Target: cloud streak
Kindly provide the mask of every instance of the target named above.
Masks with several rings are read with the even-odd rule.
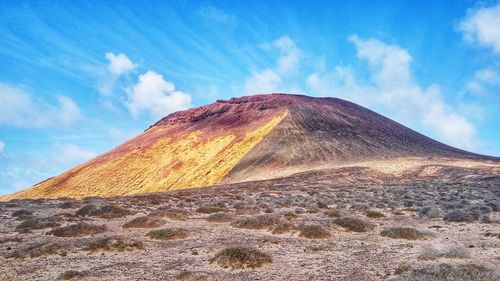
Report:
[[[274,67],[255,71],[253,71],[251,75],[245,79],[244,86],[245,84],[245,93],[250,94],[280,92],[285,92],[291,88],[292,83],[284,83],[290,81],[290,77],[292,76],[299,66],[301,55],[301,50],[296,45],[294,41],[288,37],[284,36],[269,44],[262,45],[264,49],[271,49],[278,50],[279,54]]]
[[[41,128],[65,126],[71,126],[83,120],[83,116],[77,104],[71,99],[65,96],[56,96],[56,103],[50,103],[42,98],[37,98],[29,92],[23,88],[0,83],[0,124],[12,127],[29,128]]]

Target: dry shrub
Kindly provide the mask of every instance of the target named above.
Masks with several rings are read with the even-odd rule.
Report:
[[[430,236],[429,235],[429,234],[418,230],[414,228],[406,227],[394,227],[383,230],[380,234],[383,236],[395,239],[402,239],[413,240],[424,239]]]
[[[219,212],[223,212],[227,211],[227,209],[226,207],[218,206],[201,206],[203,207],[199,207],[196,211],[197,213],[210,214]]]
[[[366,232],[373,229],[374,225],[370,223],[360,219],[350,217],[347,217],[343,218],[339,218],[334,220],[333,222],[338,225],[342,227],[350,230],[356,232]]]
[[[372,210],[367,210],[365,213],[366,216],[370,218],[382,218],[386,216],[382,213],[378,211]]]
[[[331,233],[326,229],[320,225],[303,225],[299,227],[300,232],[299,236],[302,237],[310,239],[327,239],[331,237]]]
[[[131,239],[119,237],[106,237],[91,241],[88,243],[84,250],[89,251],[114,251],[121,252],[126,251],[139,250],[144,249],[143,243],[139,241]]]
[[[481,265],[471,264],[452,265],[446,264],[441,264],[437,265],[428,265],[418,268],[406,271],[401,275],[391,280],[394,281],[457,281],[461,280],[488,281],[499,280],[500,276],[493,270],[485,267]]]
[[[291,211],[285,211],[281,213],[282,216],[287,219],[290,220],[297,218],[298,216],[297,214]]]
[[[239,219],[232,224],[233,226],[238,228],[255,229],[271,229],[275,226],[281,221],[278,217],[271,215],[258,215],[260,216],[251,217],[247,217]]]
[[[166,223],[164,219],[159,218],[144,216],[140,217],[138,217],[133,219],[127,223],[123,225],[123,228],[153,228],[161,226],[165,224]]]
[[[81,272],[73,270],[69,270],[60,274],[58,278],[60,280],[69,280],[74,278],[81,277],[85,276],[85,274]]]
[[[68,202],[64,202],[60,204],[59,203],[59,208],[64,209],[72,209],[80,207],[80,204],[77,203],[73,201],[66,201]]]
[[[473,222],[478,220],[479,216],[476,214],[468,211],[462,210],[454,210],[450,212],[449,212],[444,215],[443,220],[453,222]]]
[[[24,240],[20,237],[16,236],[17,237],[10,237],[0,238],[0,245],[6,243],[18,243],[23,241]]]
[[[422,260],[434,260],[440,258],[451,258],[464,259],[469,257],[469,254],[466,248],[462,246],[451,246],[442,250],[439,250],[431,246],[427,246],[422,249],[420,254],[418,258]]]
[[[166,210],[159,210],[151,213],[147,216],[156,217],[164,217],[168,218],[172,220],[176,220],[183,221],[187,220],[188,216],[188,212],[185,211],[180,209],[168,209]]]
[[[65,226],[56,228],[48,232],[47,234],[52,235],[59,237],[79,237],[91,235],[94,235],[105,232],[107,228],[105,225],[95,225],[83,222],[79,222],[79,223],[67,225]]]
[[[42,229],[52,227],[56,227],[60,225],[61,223],[56,219],[52,217],[35,217],[33,218],[29,218],[20,223],[15,229],[17,230],[15,231],[28,231],[34,229]]]
[[[126,209],[113,205],[107,204],[101,205],[87,204],[76,211],[76,215],[85,217],[89,216],[103,218],[107,219],[116,218],[121,218],[126,216],[132,214],[132,212]]]
[[[272,231],[273,234],[282,234],[292,232],[297,228],[295,225],[287,221],[279,221],[276,225]]]
[[[39,243],[24,249],[19,250],[14,252],[7,256],[7,258],[25,258],[29,257],[32,258],[36,258],[42,256],[50,255],[54,255],[67,256],[66,248],[68,247],[58,243]]]
[[[200,273],[191,272],[187,271],[182,271],[181,273],[177,275],[176,279],[178,280],[185,281],[206,281],[211,280],[207,275]]]
[[[12,213],[12,217],[27,217],[33,215],[33,211],[24,209],[23,209],[16,211]]]
[[[339,218],[343,215],[342,214],[339,210],[335,209],[328,209],[324,211],[324,213],[327,217],[334,218]]]
[[[220,213],[215,213],[208,216],[206,220],[209,222],[230,222],[234,220],[234,216],[232,214],[223,212],[218,212]]]
[[[160,240],[172,240],[183,239],[187,237],[188,236],[188,232],[186,229],[182,228],[163,228],[165,229],[153,230],[145,235],[151,239]]]
[[[261,252],[256,249],[250,247],[242,246],[232,246],[234,247],[229,247],[218,252],[214,257],[210,259],[210,263],[216,263],[221,266],[225,268],[240,269],[247,268],[255,268],[260,267],[264,264],[273,262],[271,256],[265,253]]]

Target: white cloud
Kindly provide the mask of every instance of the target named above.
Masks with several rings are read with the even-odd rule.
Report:
[[[220,23],[232,25],[236,25],[236,20],[235,16],[215,7],[208,5],[210,6],[204,6],[199,9],[198,10],[198,15],[199,15],[206,19]]]
[[[52,104],[41,98],[36,98],[30,93],[24,89],[0,83],[0,123],[8,126],[28,128],[57,127],[55,126],[69,126],[79,122],[83,119],[82,115],[79,108],[75,102],[66,96],[57,96],[57,104]]]
[[[271,44],[264,45],[263,47],[267,49],[273,48],[279,50],[279,55],[276,64],[273,68],[268,68],[252,72],[251,76],[245,79],[245,92],[251,94],[262,93],[285,92],[291,88],[291,85],[283,83],[286,79],[293,75],[299,66],[301,55],[301,51],[289,37],[284,36],[276,40]]]
[[[74,144],[55,144],[52,155],[53,164],[60,167],[65,168],[69,168],[86,161],[97,156],[97,154],[90,150],[84,149]]]
[[[4,151],[5,149],[5,145],[6,146],[4,142],[0,141],[0,153],[1,155]]]
[[[485,7],[470,11],[466,18],[461,22],[459,28],[463,33],[465,38],[468,42],[478,44],[478,45],[491,48],[496,53],[500,53],[500,2],[494,6],[490,7]]]
[[[469,91],[476,94],[486,94],[492,91],[493,87],[500,87],[500,73],[495,70],[496,69],[490,68],[485,68],[479,70],[475,72],[474,77],[468,82],[466,86]]]
[[[294,42],[291,38],[285,36],[280,38],[273,42],[273,46],[279,50],[280,54],[277,63],[277,67],[276,72],[284,74],[289,73],[293,71],[298,67],[300,59],[301,52]]]
[[[122,53],[116,55],[110,52],[106,52],[105,56],[109,63],[107,67],[110,73],[114,75],[120,75],[127,72],[132,70],[136,67],[126,55]]]
[[[137,117],[143,113],[147,113],[153,119],[158,119],[174,111],[190,108],[192,99],[189,94],[179,91],[175,91],[175,87],[173,83],[165,80],[162,75],[152,71],[148,71],[140,75],[139,76],[139,81],[133,86],[127,90],[128,98],[126,105],[133,117]]]
[[[356,46],[357,57],[367,62],[370,69],[369,81],[365,81],[358,78],[350,67],[337,67],[331,72],[317,72],[310,75],[307,81],[308,85],[313,92],[320,95],[341,97],[372,108],[377,108],[386,113],[391,117],[404,124],[412,126],[419,125],[443,142],[460,148],[472,150],[477,149],[480,143],[477,136],[475,127],[466,117],[455,111],[444,100],[437,85],[431,85],[426,88],[419,85],[412,77],[411,56],[406,50],[396,45],[389,45],[375,39],[364,40],[352,35],[349,40]]]
[[[278,92],[279,87],[282,81],[282,79],[279,74],[275,71],[271,69],[267,69],[253,72],[251,76],[245,80],[245,89],[246,93],[273,93]]]

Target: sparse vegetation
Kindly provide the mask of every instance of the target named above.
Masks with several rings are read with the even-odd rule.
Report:
[[[418,213],[420,217],[431,218],[436,218],[440,217],[442,212],[441,211],[438,207],[434,206],[425,206],[420,209]]]
[[[166,223],[163,219],[159,218],[144,216],[140,217],[135,218],[123,225],[123,228],[153,228],[161,226],[165,224]]]
[[[64,203],[59,204],[59,208],[64,209],[71,209],[78,208],[80,205],[78,203],[71,201],[65,201],[67,202],[62,202]]]
[[[281,220],[277,217],[272,215],[260,215],[258,216],[241,218],[237,220],[232,224],[233,226],[238,228],[255,229],[269,229],[269,230],[276,226],[280,221]]]
[[[299,227],[300,232],[299,236],[302,237],[310,239],[326,239],[331,237],[331,233],[321,225],[303,225]]]
[[[442,250],[439,250],[431,246],[427,246],[422,249],[420,255],[419,254],[419,259],[424,260],[432,260],[440,258],[456,258],[461,259],[468,258],[469,254],[466,248],[462,246],[453,246],[446,248]]]
[[[56,227],[60,225],[60,222],[59,222],[55,219],[51,217],[36,217],[32,218],[28,218],[15,227],[16,231],[27,231],[37,229],[42,229],[52,227]]]
[[[210,214],[219,212],[223,212],[227,211],[227,208],[219,206],[202,206],[196,210],[197,213]]]
[[[83,222],[72,224],[61,227],[58,227],[48,232],[47,234],[52,235],[59,237],[79,237],[83,236],[94,235],[105,232],[107,228],[105,225],[96,225]]]
[[[394,281],[456,281],[461,280],[488,281],[499,280],[500,277],[492,270],[481,265],[473,264],[452,265],[446,264],[441,264],[437,265],[429,265],[406,271],[400,276],[391,280]]]
[[[284,211],[286,212],[282,212],[281,215],[288,220],[296,219],[298,216],[297,214],[291,211]]]
[[[191,272],[187,271],[183,271],[177,275],[176,279],[182,281],[205,281],[212,280],[207,277],[207,275],[200,273]]]
[[[365,213],[366,216],[370,218],[382,218],[386,216],[382,213],[378,211],[372,210],[367,210]]]
[[[34,245],[27,248],[15,251],[6,257],[9,258],[25,258],[29,257],[32,258],[36,258],[42,256],[50,255],[54,255],[67,256],[67,247],[59,243],[39,243]]]
[[[250,247],[242,246],[232,246],[234,247],[229,247],[218,252],[214,257],[210,259],[210,263],[215,263],[225,268],[239,269],[248,268],[255,268],[260,267],[264,264],[273,262],[271,256],[265,253],[261,252],[256,249]]]
[[[126,209],[113,205],[107,204],[101,205],[87,204],[76,211],[76,215],[85,217],[90,216],[108,219],[115,218],[120,218],[132,214],[132,212]]]
[[[385,229],[380,233],[382,236],[391,238],[396,239],[402,239],[413,240],[424,239],[430,236],[428,235],[430,234],[425,233],[414,228],[406,227],[393,227],[391,228]]]
[[[473,222],[479,219],[479,215],[474,214],[474,213],[463,210],[454,210],[449,212],[444,215],[443,220],[453,222]]]
[[[166,210],[161,210],[150,213],[148,216],[157,217],[165,217],[172,220],[176,220],[183,221],[187,220],[189,214],[185,211],[180,209],[168,209]]]
[[[103,238],[99,238],[88,243],[84,250],[89,251],[112,251],[121,252],[125,251],[140,250],[145,248],[142,242],[136,240],[119,237],[105,237]]]
[[[58,280],[68,280],[79,277],[83,277],[84,275],[84,274],[78,271],[73,270],[69,270],[64,272],[59,276]]]
[[[282,221],[278,222],[272,231],[273,234],[282,234],[294,231],[296,228],[296,226],[290,222],[286,221]]]
[[[324,211],[324,213],[327,217],[334,218],[339,218],[343,215],[342,214],[339,210],[335,209],[328,209]]]
[[[221,222],[219,223],[226,222],[230,222],[234,220],[234,216],[232,214],[224,212],[218,212],[220,213],[215,213],[210,215],[207,217],[207,221],[212,222]]]
[[[29,210],[22,209],[17,211],[16,211],[12,213],[12,217],[25,217],[33,215],[33,211]]]
[[[165,229],[153,230],[145,235],[151,239],[158,240],[172,240],[183,239],[187,237],[188,236],[188,232],[186,229],[182,228],[163,228]]]
[[[363,220],[351,217],[347,217],[343,218],[339,218],[334,220],[333,222],[338,225],[342,227],[350,230],[356,232],[366,232],[373,229],[375,226],[372,224]]]

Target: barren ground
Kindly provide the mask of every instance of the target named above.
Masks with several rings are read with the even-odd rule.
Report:
[[[17,200],[0,204],[0,280],[53,280],[57,279],[104,280],[416,280],[499,280],[500,254],[500,176],[491,174],[468,176],[471,171],[447,166],[446,174],[450,176],[431,177],[418,180],[398,180],[346,182],[337,180],[339,174],[356,173],[356,166],[342,170],[316,174],[303,174],[283,179],[235,184],[126,197],[46,200]],[[213,259],[219,251],[232,246],[251,247],[270,257],[272,262],[266,262],[253,268],[231,268],[231,262],[225,264]],[[55,228],[85,222],[94,225],[105,225],[106,229],[93,233],[86,228],[61,233],[72,237],[59,237],[49,232]],[[381,232],[394,227],[413,228],[419,236],[416,240],[383,236]],[[368,224],[365,232],[357,232],[340,225],[338,218],[357,218]],[[172,240],[157,240],[146,234],[157,229],[172,229]],[[145,216],[155,224],[142,228],[122,227],[133,219]],[[310,239],[304,231],[311,225],[320,226],[326,237],[312,227]],[[116,238],[109,244],[101,242],[108,237]],[[220,222],[207,221],[208,216]]]

